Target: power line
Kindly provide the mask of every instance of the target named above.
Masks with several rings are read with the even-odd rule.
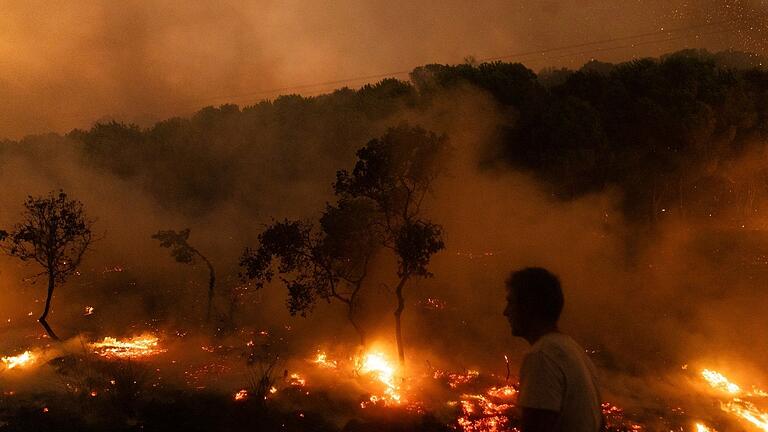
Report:
[[[686,31],[732,23],[737,20],[727,20],[714,23],[709,23],[671,29],[613,38],[599,41],[589,42],[563,46],[534,51],[521,52],[502,56],[483,58],[478,61],[492,61],[533,55],[544,54],[551,52],[599,44],[615,42],[664,34],[668,34],[682,31]]]
[[[599,48],[592,50],[570,53],[551,58],[559,58],[592,53],[608,51],[618,49],[629,48],[637,46],[647,45],[674,41],[689,38],[691,35],[683,35],[672,38],[669,38],[638,42],[626,45]],[[732,28],[728,28],[697,35],[698,36],[707,36],[732,32],[737,29]]]
[[[412,70],[395,71],[328,81],[287,86],[242,93],[210,97],[175,103],[170,105],[186,109],[195,109],[207,103],[213,103],[214,101],[240,99],[253,96],[275,94],[319,87],[323,88],[303,93],[307,95],[319,94],[331,90],[334,86],[361,81],[379,79],[396,76],[410,74]],[[500,56],[488,57],[477,59],[481,62],[486,62],[540,55],[577,48],[585,47],[629,40],[646,38],[652,36],[664,35],[729,24],[737,21],[733,19],[711,23],[707,23],[675,28],[653,32],[649,32],[606,39],[543,49],[519,52]],[[587,50],[562,54],[551,58],[560,58],[607,51],[638,46],[669,42],[684,39],[693,35],[687,34],[677,36],[638,42],[627,45],[604,47],[597,47]],[[696,36],[706,36],[734,31],[732,27],[698,35]],[[144,113],[145,116],[151,116],[151,113]]]
[[[583,43],[567,45],[545,49],[520,52],[499,56],[481,58],[477,61],[484,62],[495,61],[550,53],[565,50],[647,37],[661,35],[668,35],[682,31],[687,31],[733,23],[737,20],[726,20],[713,23],[708,23],[625,36]],[[194,103],[198,104],[223,99],[229,99],[293,91],[316,87],[343,84],[359,81],[376,79],[409,74],[412,70],[395,71],[364,76],[360,76],[323,82],[304,84],[259,90],[251,92],[219,96],[196,100],[188,103]],[[648,42],[638,43],[634,45],[645,45],[653,43],[660,43],[683,39],[689,35]],[[621,47],[600,48],[593,51],[597,52],[612,50],[630,46]],[[589,52],[570,53],[555,58],[565,57]],[[709,33],[703,35],[726,33],[725,32]]]

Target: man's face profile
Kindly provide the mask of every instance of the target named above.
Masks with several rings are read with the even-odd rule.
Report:
[[[510,325],[513,336],[522,336],[523,329],[524,327],[522,314],[518,309],[517,299],[513,288],[508,286],[506,299],[507,303],[504,314],[507,318]]]

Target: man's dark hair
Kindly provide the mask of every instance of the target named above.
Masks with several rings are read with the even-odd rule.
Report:
[[[557,276],[543,268],[535,267],[529,267],[513,272],[506,283],[507,288],[514,297],[520,307],[527,309],[547,322],[554,324],[558,321],[564,305],[564,300],[560,282]]]

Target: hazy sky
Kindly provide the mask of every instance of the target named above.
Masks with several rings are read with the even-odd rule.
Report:
[[[685,47],[703,47],[715,50],[731,48],[765,53],[768,1],[680,0],[625,1],[607,0],[412,1],[408,0],[268,1],[127,1],[97,0],[78,2],[0,0],[0,119],[0,137],[16,138],[26,133],[65,132],[75,127],[88,127],[97,119],[112,118],[144,124],[173,115],[185,115],[205,105],[233,102],[243,105],[280,93],[293,92],[313,94],[344,85],[359,86],[364,79],[318,86],[299,86],[402,71],[430,62],[458,63],[468,56],[482,59],[620,38],[616,41],[505,59],[525,63],[534,70],[553,65],[577,67],[592,57],[608,61],[620,61],[636,56],[650,56]]]

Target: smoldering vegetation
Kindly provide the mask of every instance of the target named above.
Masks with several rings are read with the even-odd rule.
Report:
[[[407,288],[403,324],[409,369],[475,371],[498,378],[507,374],[506,354],[513,375],[526,346],[512,338],[503,316],[504,280],[512,269],[534,264],[549,267],[561,277],[567,294],[562,328],[584,344],[601,370],[607,399],[623,407],[649,430],[697,418],[714,421],[721,431],[739,427],[691,392],[703,390],[694,377],[699,368],[713,367],[744,383],[768,384],[762,361],[768,348],[764,345],[768,243],[764,230],[767,192],[768,74],[747,54],[684,51],[657,58],[618,64],[590,62],[578,70],[548,70],[537,74],[518,63],[428,65],[414,69],[408,82],[389,79],[356,90],[346,88],[315,97],[288,95],[246,106],[205,107],[190,117],[169,119],[145,128],[114,121],[95,124],[89,129],[3,141],[0,145],[0,227],[10,229],[18,220],[25,197],[62,189],[84,204],[97,236],[78,273],[57,289],[49,322],[69,341],[60,346],[44,339],[36,321],[44,296],[44,281],[29,278],[39,270],[6,256],[0,262],[2,354],[40,348],[48,360],[85,355],[87,344],[107,336],[128,337],[147,332],[161,334],[165,351],[155,363],[129,362],[99,374],[100,365],[89,366],[92,381],[63,388],[109,387],[110,375],[144,384],[140,389],[128,387],[103,412],[124,414],[91,419],[63,397],[55,411],[76,420],[78,427],[99,429],[112,416],[124,429],[171,427],[157,419],[175,409],[172,401],[188,401],[177,418],[195,418],[198,405],[220,407],[219,416],[189,428],[258,426],[261,417],[292,430],[350,429],[399,424],[401,428],[439,428],[452,421],[441,411],[359,414],[357,395],[366,393],[354,379],[307,390],[319,398],[307,400],[289,373],[310,374],[302,362],[320,350],[341,360],[355,351],[356,338],[340,304],[319,302],[306,317],[289,315],[285,289],[277,280],[258,290],[240,275],[238,260],[245,246],[258,246],[258,236],[268,224],[287,218],[315,222],[334,197],[336,170],[353,168],[358,148],[403,122],[446,136],[452,148],[448,163],[424,201],[423,214],[443,227],[445,248],[428,263],[433,277],[414,280]],[[46,426],[42,413],[64,381],[84,376],[54,361],[33,370],[0,372],[4,387],[28,396],[5,395],[7,430]],[[373,345],[393,348],[393,260],[378,257],[358,309]],[[204,324],[208,273],[203,263],[180,264],[150,236],[161,230],[190,228],[189,243],[208,257],[218,271],[212,323]],[[258,416],[231,401],[233,391],[246,386],[253,392],[264,375],[280,390],[270,415]],[[674,419],[658,426],[659,413]],[[103,404],[98,397],[86,397],[87,403]],[[685,417],[672,409],[683,406]],[[308,380],[329,380],[318,374]]]

